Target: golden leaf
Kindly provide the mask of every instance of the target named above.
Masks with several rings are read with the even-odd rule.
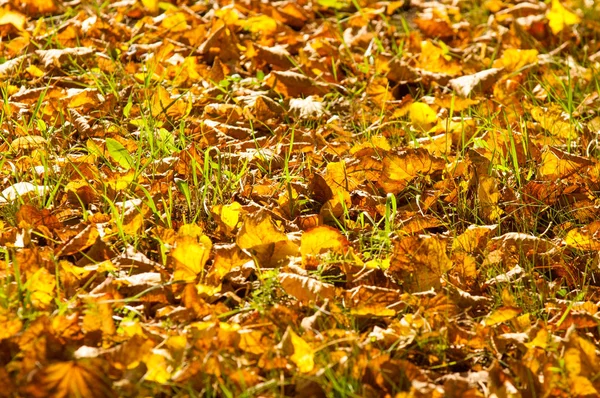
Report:
[[[493,64],[494,68],[504,68],[508,72],[513,72],[517,71],[526,66],[533,64],[537,64],[538,60],[538,51],[534,49],[529,50],[525,50],[509,48],[503,52],[502,57],[496,60]]]
[[[410,105],[409,110],[409,116],[412,123],[414,127],[420,130],[429,130],[436,123],[437,119],[437,114],[428,104],[420,102],[415,102]]]
[[[319,226],[304,232],[301,239],[300,249],[304,263],[309,260],[309,256],[315,256],[330,251],[334,251],[338,253],[343,253],[349,244],[347,240],[338,230],[328,226]]]
[[[55,297],[54,292],[56,285],[56,278],[52,275],[44,268],[39,268],[32,276],[28,278],[27,284],[27,288],[31,293],[31,300],[33,305],[38,308],[46,308],[51,303],[52,303]]]
[[[240,216],[244,213],[243,208],[241,204],[237,202],[232,203],[227,205],[214,205],[211,211],[219,224],[220,229],[227,234],[229,234],[235,230],[240,220]]]
[[[585,173],[586,170],[595,163],[586,158],[568,153],[552,147],[545,147],[542,151],[542,157],[537,171],[539,179],[546,181],[554,181],[560,178],[566,178],[576,173]]]
[[[113,390],[107,377],[105,367],[103,361],[96,359],[89,360],[83,359],[74,361],[60,362],[51,364],[35,372],[30,383],[27,388],[29,395],[35,397],[74,398],[82,397],[99,398],[115,397],[116,395]]]
[[[9,311],[2,307],[0,307],[0,341],[11,337],[17,334],[21,330],[23,325],[17,314],[9,312]]]
[[[314,359],[314,351],[310,345],[298,335],[288,326],[280,344],[283,351],[297,367],[301,373],[308,373],[313,371],[315,366]]]
[[[265,210],[260,210],[251,214],[247,214],[243,219],[242,225],[238,232],[236,239],[237,245],[243,249],[249,249],[268,244],[272,244],[278,242],[287,240],[287,236],[279,229],[275,226],[270,215]]]
[[[469,226],[465,232],[454,239],[452,246],[452,251],[457,252],[473,253],[476,251],[483,251],[490,238],[495,234],[498,229],[498,224],[481,226],[473,225]]]
[[[498,206],[501,196],[497,181],[494,177],[485,175],[479,177],[477,192],[478,194],[479,204],[481,207],[483,219],[489,222],[499,221],[500,216],[505,212]]]
[[[519,315],[522,311],[522,309],[513,307],[502,307],[497,309],[492,313],[483,321],[486,326],[492,326],[498,324],[503,323],[512,319]]]
[[[546,108],[538,107],[533,107],[531,110],[531,114],[534,120],[540,124],[542,128],[555,137],[568,140],[577,139],[576,122],[570,122],[570,116],[557,106],[551,106]]]
[[[204,235],[196,236],[183,235],[185,236],[180,236],[176,239],[175,248],[171,253],[171,257],[174,265],[174,269],[173,280],[182,280],[188,282],[195,281],[198,275],[204,272],[204,267],[209,258],[212,247],[211,239]]]
[[[325,299],[333,299],[335,295],[335,286],[331,284],[321,282],[310,277],[283,272],[278,274],[278,280],[282,287],[286,293],[304,303],[322,301]]]
[[[386,156],[383,161],[383,170],[379,183],[386,193],[392,193],[396,194],[405,189],[412,180],[421,175],[427,175],[442,170],[445,166],[443,159],[437,158],[431,155],[423,148],[410,149]]]
[[[440,278],[452,267],[452,263],[446,253],[446,242],[439,237],[433,236],[419,235],[421,236],[409,236],[402,238],[395,243],[393,255],[390,261],[390,266],[389,271],[396,273],[401,277],[410,291],[422,291],[441,287]]]
[[[546,16],[549,21],[549,26],[555,35],[560,32],[566,27],[572,25],[577,24],[581,22],[581,18],[576,14],[566,9],[562,4],[560,0],[552,0],[552,4],[551,9],[547,12]]]
[[[591,250],[595,251],[600,250],[600,221],[595,221],[584,227],[572,229],[568,231],[564,239],[564,243],[569,246],[582,250]]]

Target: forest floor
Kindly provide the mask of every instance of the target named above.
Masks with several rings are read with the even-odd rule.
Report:
[[[600,3],[586,0],[388,1],[357,0],[211,1],[95,1],[9,0],[0,7],[0,380],[0,397],[171,397],[485,397],[600,396],[600,105]]]

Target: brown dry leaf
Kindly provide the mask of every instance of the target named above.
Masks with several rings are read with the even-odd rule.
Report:
[[[455,238],[452,244],[452,252],[478,253],[482,253],[488,242],[498,230],[498,224],[479,226],[475,225],[470,225],[465,232]]]
[[[72,255],[83,251],[91,247],[97,241],[100,236],[97,225],[88,225],[79,233],[57,249],[56,252],[57,257],[67,255]]]
[[[428,290],[432,288],[437,289],[441,286],[440,280],[443,275],[452,268],[452,263],[446,253],[446,244],[445,240],[436,236],[418,235],[420,236],[410,236],[402,238],[395,243],[392,257],[390,261],[390,266],[389,271],[397,274],[404,283],[408,290],[415,292]]]
[[[327,84],[317,82],[310,78],[302,74],[289,71],[274,71],[265,77],[265,83],[271,88],[282,95],[289,98],[301,97],[302,96],[307,97],[313,95],[324,95],[330,90]]]
[[[84,359],[80,360],[53,363],[35,371],[29,384],[26,389],[27,393],[33,397],[40,397],[73,398],[84,397],[97,398],[116,397],[117,395],[112,388],[105,369],[107,367],[105,362],[99,359],[95,359],[89,360]]]
[[[550,108],[534,107],[531,110],[531,114],[534,120],[540,124],[542,128],[552,136],[565,140],[573,140],[577,138],[580,127],[577,124],[563,109],[557,106],[551,106]]]
[[[538,178],[545,181],[554,181],[557,179],[567,178],[576,173],[584,173],[590,167],[594,165],[594,162],[586,158],[568,153],[549,146],[542,149],[542,156],[538,171]]]
[[[36,54],[40,57],[45,68],[53,67],[60,68],[70,59],[74,59],[79,63],[95,53],[93,49],[85,47],[76,47],[74,48],[44,50],[36,50]]]
[[[282,287],[286,293],[300,301],[307,304],[310,302],[321,302],[326,299],[333,299],[335,296],[335,289],[334,285],[321,282],[309,277],[290,273],[278,273],[278,279]]]
[[[62,227],[62,223],[58,219],[49,209],[37,209],[36,207],[29,205],[23,205],[16,214],[17,222],[20,224],[28,225],[35,228],[36,227],[43,226],[47,228],[51,231]]]
[[[403,190],[417,177],[429,175],[437,171],[441,171],[445,167],[445,163],[443,159],[432,156],[424,149],[418,148],[416,149],[410,149],[386,155],[383,161],[383,169],[381,178],[378,182],[385,192],[397,194]]]
[[[479,94],[484,93],[491,89],[493,85],[499,78],[503,68],[491,68],[469,75],[462,76],[451,80],[448,82],[454,91],[461,96],[466,97],[472,94]]]

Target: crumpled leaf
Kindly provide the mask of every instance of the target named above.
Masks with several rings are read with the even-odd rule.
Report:
[[[335,289],[334,285],[321,282],[309,277],[290,273],[278,273],[278,280],[282,287],[286,292],[288,294],[305,303],[314,302],[321,302],[326,299],[333,299],[335,295]]]
[[[425,149],[417,148],[389,154],[383,159],[383,169],[381,178],[378,182],[385,192],[397,194],[406,188],[413,180],[419,176],[425,176],[444,169],[445,163],[442,158],[437,158],[431,155]]]
[[[446,242],[437,236],[420,235],[403,237],[395,243],[392,257],[390,261],[390,266],[389,271],[398,274],[410,291],[424,291],[432,288],[436,289],[441,286],[440,278],[452,267],[452,263],[446,253]]]
[[[111,386],[107,374],[103,368],[104,362],[99,359],[89,360],[83,359],[63,362],[57,362],[46,366],[40,369],[35,372],[27,389],[28,394],[33,397],[52,397],[68,398],[85,397],[96,398],[117,397]]]
[[[293,98],[304,96],[305,97],[313,95],[323,95],[329,91],[328,85],[313,80],[305,75],[289,71],[273,71],[265,77],[265,83],[274,90],[286,97]]]

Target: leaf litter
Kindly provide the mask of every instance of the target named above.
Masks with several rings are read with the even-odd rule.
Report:
[[[96,3],[25,0],[0,6],[1,141],[0,184],[0,364],[1,396],[67,397],[152,396],[596,396],[600,394],[599,322],[600,178],[599,147],[599,5],[589,1],[380,1],[370,0],[163,2],[151,0]]]

